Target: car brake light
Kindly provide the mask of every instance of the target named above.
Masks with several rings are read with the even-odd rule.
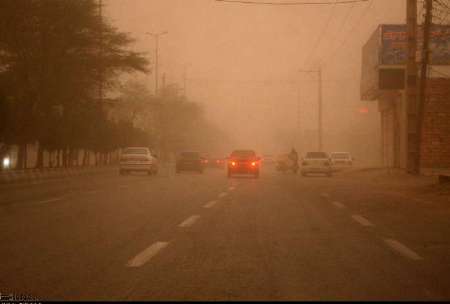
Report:
[[[256,166],[256,162],[253,162],[252,161],[251,166],[255,167],[253,166]]]
[[[236,162],[232,161],[231,164],[232,166],[236,166]]]

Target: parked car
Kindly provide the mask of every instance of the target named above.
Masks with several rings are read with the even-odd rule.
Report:
[[[198,152],[192,151],[184,151],[186,152],[182,152],[177,155],[176,166],[176,173],[180,173],[182,171],[196,171],[202,174],[207,163],[207,160],[201,156],[202,155]]]
[[[152,154],[149,148],[143,147],[128,147],[122,151],[120,159],[120,174],[123,175],[127,174],[130,172],[146,172],[150,175],[158,173],[158,161],[156,156]]]
[[[325,174],[330,177],[332,176],[332,171],[331,160],[327,153],[323,152],[307,152],[305,156],[302,160],[302,165],[301,172],[303,176],[307,176],[308,174],[315,173]]]
[[[257,178],[259,177],[260,169],[260,157],[257,157],[255,151],[251,150],[236,150],[231,153],[228,162],[228,178],[235,174],[250,174]]]
[[[349,152],[332,152],[331,154],[330,152],[331,164],[334,169],[336,169],[350,167],[353,165],[353,158]]]

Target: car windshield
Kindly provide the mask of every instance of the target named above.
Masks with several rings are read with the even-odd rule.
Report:
[[[347,153],[332,153],[331,156],[331,158],[336,159],[346,159],[350,158],[350,155]]]
[[[147,154],[149,153],[148,149],[144,148],[128,148],[123,151],[123,154]]]
[[[309,152],[306,154],[306,158],[313,159],[321,159],[328,158],[328,157],[327,153],[323,152]]]
[[[196,152],[182,152],[181,154],[180,152],[180,157],[186,159],[196,159],[200,158],[200,153]]]
[[[247,158],[256,157],[256,153],[254,151],[250,150],[239,150],[237,151],[233,151],[231,155],[232,159],[233,157],[238,158]]]

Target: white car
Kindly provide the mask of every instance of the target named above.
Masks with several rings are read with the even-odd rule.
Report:
[[[158,173],[158,161],[156,157],[151,152],[149,148],[143,147],[128,147],[121,152],[120,163],[120,174],[123,175],[133,171],[136,172],[146,172],[150,175]]]
[[[333,172],[330,159],[327,153],[323,152],[307,152],[305,157],[302,159],[302,163],[301,172],[304,177],[308,174],[315,173],[325,174],[331,178]]]
[[[331,163],[334,169],[335,168],[340,168],[351,167],[353,164],[353,158],[350,153],[346,152],[332,152],[331,154],[330,152]]]

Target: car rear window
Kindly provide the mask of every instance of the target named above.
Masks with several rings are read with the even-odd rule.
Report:
[[[332,153],[331,156],[332,158],[339,159],[347,159],[349,158],[349,154],[347,153]]]
[[[231,155],[231,157],[246,158],[251,157],[255,157],[256,155],[257,154],[253,151],[251,150],[239,150],[237,151],[233,151]]]
[[[197,152],[184,152],[180,153],[180,155],[181,158],[190,159],[196,159],[200,158],[200,154]]]
[[[324,158],[328,158],[328,157],[327,153],[323,152],[309,152],[306,154],[306,158],[316,158],[320,159]]]
[[[148,154],[148,150],[144,148],[128,148],[123,151],[123,154]]]

